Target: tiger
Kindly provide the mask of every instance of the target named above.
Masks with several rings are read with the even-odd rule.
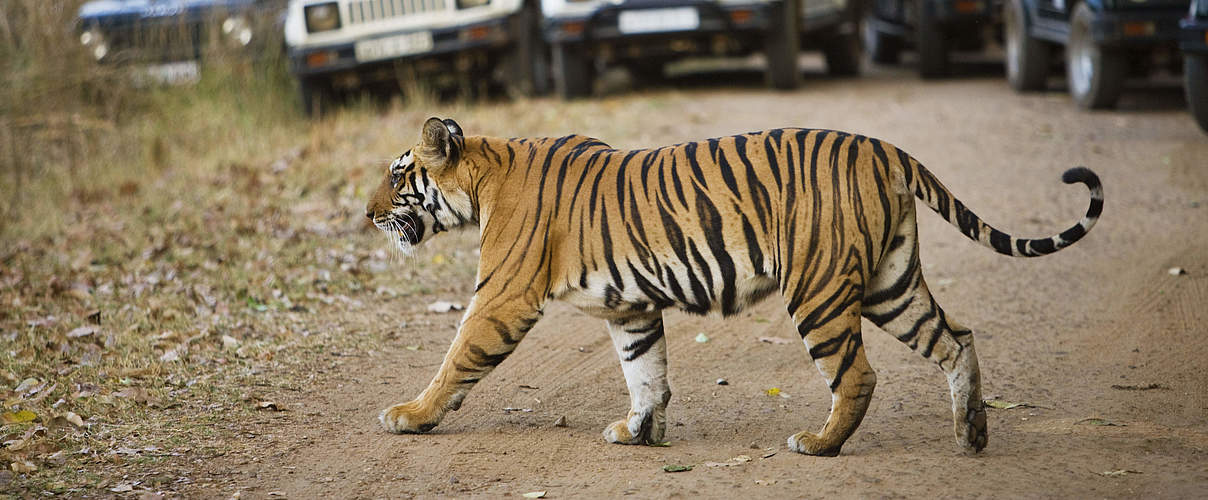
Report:
[[[787,438],[789,449],[807,455],[836,456],[865,416],[877,379],[863,349],[861,318],[866,318],[944,371],[950,392],[955,439],[965,453],[977,453],[987,445],[987,422],[972,331],[958,323],[937,304],[921,274],[914,197],[920,200],[970,239],[998,253],[1018,258],[1051,254],[1081,240],[1098,221],[1104,201],[1099,176],[1084,166],[1063,173],[1063,183],[1083,183],[1090,191],[1090,205],[1075,226],[1048,238],[1017,238],[984,223],[917,160],[888,142],[852,133],[824,129],[783,128],[650,149],[621,150],[582,135],[538,139],[465,136],[456,121],[432,117],[423,124],[418,143],[392,161],[368,203],[365,216],[405,253],[439,233],[477,226],[481,239],[475,290],[436,376],[415,399],[386,408],[379,416],[381,427],[392,433],[427,433],[449,412],[458,410],[468,392],[511,354],[555,299],[604,321],[620,361],[631,403],[627,415],[604,428],[605,441],[621,444],[662,444],[667,429],[665,411],[670,399],[663,311],[675,308],[694,314],[732,315],[778,291],[809,356],[831,391],[831,409],[820,432],[802,431]]]

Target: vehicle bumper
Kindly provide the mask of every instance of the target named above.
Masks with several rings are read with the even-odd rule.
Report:
[[[509,18],[505,17],[488,21],[431,30],[432,44],[431,49],[386,58],[369,60],[358,60],[356,53],[356,43],[415,33],[421,30],[403,30],[379,34],[364,40],[288,49],[289,66],[292,73],[300,77],[307,77],[353,70],[364,67],[392,65],[397,62],[443,56],[469,51],[502,49],[510,44]]]
[[[1097,12],[1091,26],[1091,34],[1096,44],[1106,46],[1129,47],[1140,47],[1176,43],[1180,35],[1179,21],[1186,15],[1186,8],[1177,7],[1157,10],[1132,11],[1117,11]]]
[[[925,7],[929,9],[934,19],[938,22],[944,24],[952,24],[974,22],[985,22],[993,19],[994,13],[998,11],[993,0],[933,0],[925,3]]]
[[[1180,22],[1181,28],[1179,42],[1180,47],[1185,53],[1208,54],[1208,19],[1185,19]]]
[[[755,35],[769,31],[775,13],[779,8],[779,2],[722,5],[711,1],[691,0],[629,0],[617,5],[605,5],[588,16],[547,18],[543,25],[543,37],[550,43],[604,42],[626,39],[640,39],[649,40],[661,38],[696,37],[722,34]],[[687,30],[648,31],[640,33],[624,33],[619,26],[619,15],[625,11],[678,8],[689,7],[696,9],[700,22],[695,29]]]

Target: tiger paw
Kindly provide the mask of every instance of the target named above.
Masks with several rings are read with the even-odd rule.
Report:
[[[788,438],[787,443],[790,450],[807,455],[833,457],[839,454],[842,443],[837,444],[826,443],[819,437],[812,433],[803,431]]]
[[[636,414],[632,413],[625,419],[614,422],[605,428],[603,435],[607,442],[619,444],[655,444],[663,442],[665,427],[665,422],[663,416],[654,412],[648,413]]]
[[[975,408],[970,408],[955,419],[955,432],[958,443],[969,453],[978,453],[987,445],[987,426],[985,409],[979,401]]]
[[[424,433],[429,431],[439,423],[440,417],[435,415],[431,412],[425,412],[416,401],[395,405],[381,412],[379,420],[384,429],[390,432],[398,434]]]

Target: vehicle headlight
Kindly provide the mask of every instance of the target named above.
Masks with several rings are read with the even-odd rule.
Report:
[[[475,7],[479,7],[490,3],[490,0],[457,0],[456,2],[458,9],[463,9]]]
[[[108,54],[109,49],[107,41],[103,33],[95,27],[81,33],[80,38],[81,43],[88,49],[89,54],[93,56],[95,60],[100,61]]]
[[[311,33],[334,30],[340,28],[341,24],[338,6],[337,2],[330,2],[326,3],[304,6],[304,15],[307,31]]]
[[[253,37],[253,31],[246,17],[240,16],[226,18],[222,24],[222,31],[228,38],[242,46],[248,45],[251,41]]]

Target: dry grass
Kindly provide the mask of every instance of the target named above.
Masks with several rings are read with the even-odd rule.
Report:
[[[454,116],[469,132],[496,135],[553,135],[575,130],[623,140],[641,140],[645,132],[628,128],[626,118],[682,103],[680,98],[582,103],[439,104],[425,99],[354,105],[319,122],[306,122],[294,109],[293,89],[282,66],[233,57],[209,61],[195,86],[141,89],[133,87],[127,69],[94,65],[80,49],[70,28],[77,3],[14,0],[0,3],[0,323],[0,411],[7,420],[0,429],[0,491],[80,493],[118,489],[172,490],[190,481],[190,465],[251,445],[239,437],[251,426],[272,418],[272,409],[260,409],[263,395],[299,387],[333,369],[330,355],[368,350],[400,332],[396,311],[421,309],[433,298],[465,300],[473,289],[475,235],[440,240],[405,265],[363,221],[363,203],[390,158],[409,145],[427,115]]]

